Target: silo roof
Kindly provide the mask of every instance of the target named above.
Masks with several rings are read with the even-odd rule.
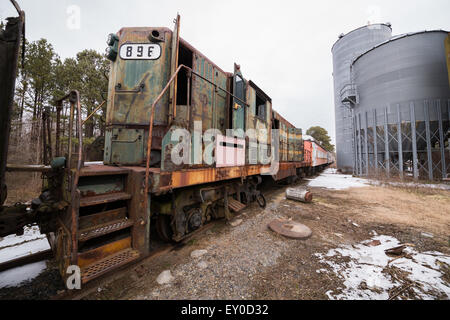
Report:
[[[416,32],[402,34],[394,36],[388,40],[385,41],[377,45],[366,51],[358,56],[352,61],[351,66],[353,66],[356,61],[366,54],[382,46],[395,41],[401,39],[408,37],[413,36],[420,34],[429,33],[440,32],[449,33],[449,31],[447,31],[440,29],[436,29],[438,30],[427,30]]]
[[[357,28],[341,36],[339,36],[339,38],[333,45],[331,50],[333,50],[334,46],[341,40],[345,37],[352,33],[364,28],[370,27],[372,26],[383,25],[390,28],[392,31],[392,25],[389,23],[376,23],[378,24],[367,25]]]

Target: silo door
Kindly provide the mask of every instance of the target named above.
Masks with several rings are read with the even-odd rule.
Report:
[[[232,108],[232,129],[241,129],[245,132],[245,111],[246,103],[245,105],[246,97],[245,90],[246,86],[245,81],[238,67],[235,63],[233,82],[233,92],[234,94]]]

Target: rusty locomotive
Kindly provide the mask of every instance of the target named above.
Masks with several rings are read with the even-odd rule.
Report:
[[[46,234],[64,278],[70,265],[79,266],[83,283],[149,254],[153,232],[166,241],[181,241],[212,219],[231,218],[233,212],[238,212],[254,200],[264,208],[265,200],[258,187],[264,177],[278,181],[308,175],[329,165],[333,160],[330,154],[314,141],[303,142],[301,129],[296,128],[272,108],[272,99],[253,82],[245,79],[239,66],[235,65],[233,73],[227,73],[179,36],[180,19],[177,15],[174,31],[167,28],[124,28],[108,37],[107,57],[111,62],[108,90],[104,155],[102,163],[83,162],[82,137],[78,136],[78,143],[64,155],[55,154],[49,166],[2,166],[2,176],[5,171],[41,171],[44,177],[42,195],[28,206],[2,207],[0,214],[0,236],[21,232],[24,225],[37,222],[42,232]],[[79,93],[74,91],[55,103],[58,120],[63,99],[71,102],[70,129],[75,125],[77,133],[82,133]],[[57,123],[56,144],[60,143]],[[2,152],[2,159],[6,159],[6,152]],[[76,134],[70,131],[69,138]]]

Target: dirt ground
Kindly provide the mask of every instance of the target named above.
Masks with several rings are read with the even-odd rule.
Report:
[[[335,190],[320,188],[309,188],[315,197],[310,205],[285,199],[286,185],[270,189],[266,194],[267,206],[264,210],[254,203],[234,219],[243,220],[237,227],[225,221],[216,221],[184,244],[164,249],[156,256],[90,283],[80,292],[62,295],[63,298],[90,299],[298,299],[330,299],[329,292],[339,293],[344,286],[344,279],[334,272],[320,272],[326,268],[317,255],[342,246],[354,246],[372,238],[374,234],[394,237],[402,243],[409,243],[417,252],[438,252],[448,257],[450,253],[450,191],[434,189],[372,186],[342,190]],[[267,224],[275,218],[286,218],[301,222],[313,231],[312,237],[306,240],[294,240],[285,238],[269,230]],[[411,281],[405,280],[406,276],[394,268],[385,268],[383,272],[398,280],[397,287],[389,291],[389,298],[404,299],[420,299]],[[170,270],[173,277],[171,283],[160,285],[155,280],[163,270]],[[443,283],[450,288],[450,265],[443,263],[440,268]],[[207,250],[201,258],[191,258],[193,250]],[[430,293],[433,299],[449,299],[441,292]],[[17,288],[0,291],[17,292]],[[302,181],[297,186],[305,185],[308,181]]]
[[[88,293],[79,297],[86,299],[328,299],[327,292],[341,288],[343,280],[335,275],[317,271],[324,267],[317,259],[316,254],[326,252],[341,245],[352,245],[371,238],[374,233],[394,237],[403,243],[412,243],[417,251],[433,251],[450,254],[449,232],[450,228],[450,195],[449,191],[426,189],[370,186],[339,191],[320,188],[310,188],[314,195],[313,203],[305,204],[285,199],[285,186],[269,192],[267,209],[262,210],[255,204],[245,210],[238,218],[244,221],[236,228],[224,221],[219,221],[209,230],[202,233],[183,246],[129,269],[109,282],[99,283]],[[308,226],[313,232],[312,238],[304,241],[287,239],[270,231],[266,224],[276,217],[290,218]],[[169,284],[159,285],[155,279],[164,270],[170,270],[175,279]],[[411,288],[407,289],[395,298],[419,298]],[[189,253],[198,249],[207,249],[204,258],[192,259]],[[450,270],[446,264],[442,277],[448,286],[450,282]],[[443,295],[435,294],[434,299],[447,299]]]

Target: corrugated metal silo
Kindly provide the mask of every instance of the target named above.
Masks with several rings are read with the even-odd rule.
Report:
[[[446,178],[450,170],[449,128],[450,116],[450,90],[446,59],[445,42],[448,32],[440,31],[425,31],[397,36],[360,55],[353,63],[351,69],[353,83],[359,101],[355,105],[353,122],[355,126],[356,161],[358,174],[364,174],[385,172],[389,175],[411,176],[430,180]]]
[[[332,47],[335,108],[336,142],[337,167],[345,172],[352,172],[354,167],[353,146],[353,138],[352,113],[347,102],[342,102],[341,95],[341,91],[348,87],[351,83],[350,74],[350,67],[353,60],[362,53],[379,44],[389,39],[393,33],[390,24],[375,24],[373,25],[365,26],[354,30],[345,35],[341,35],[339,39]]]

